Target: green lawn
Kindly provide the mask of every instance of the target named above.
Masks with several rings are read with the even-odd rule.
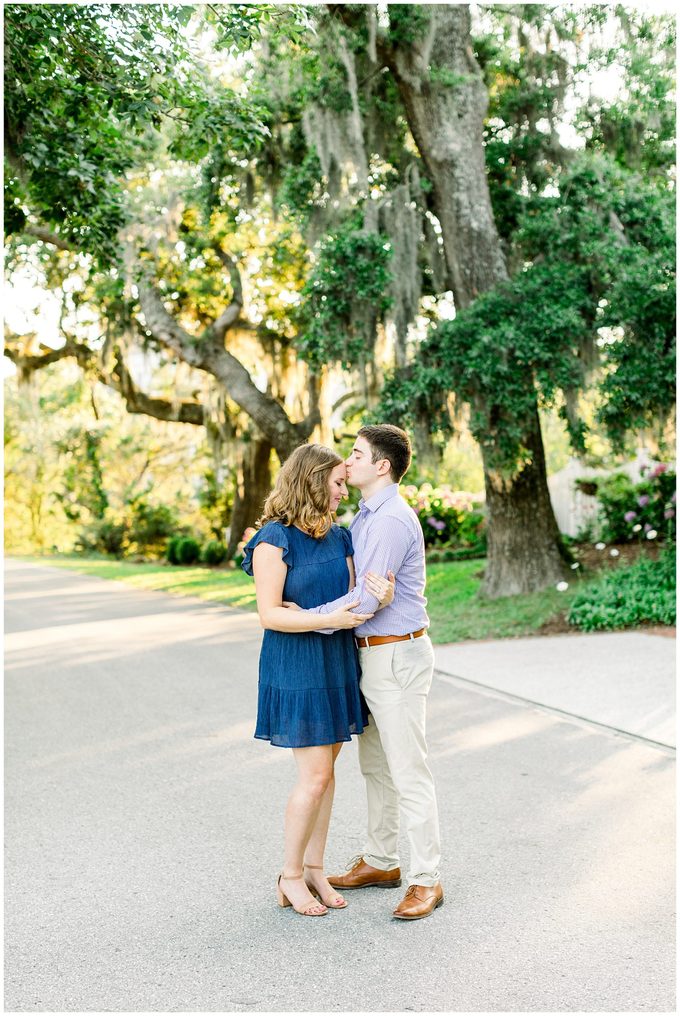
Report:
[[[428,612],[431,620],[431,635],[435,643],[441,643],[474,639],[498,638],[531,634],[549,619],[565,609],[576,594],[579,585],[572,581],[567,591],[559,592],[553,587],[532,594],[512,596],[494,600],[481,599],[477,594],[481,583],[481,575],[485,562],[480,560],[427,565]]]
[[[564,594],[552,588],[533,594],[486,601],[477,597],[484,560],[472,560],[428,565],[428,610],[431,620],[431,633],[434,643],[525,635],[530,634],[558,612],[566,608],[579,587],[575,581]],[[239,569],[211,569],[199,566],[174,567],[163,563],[137,564],[106,559],[63,556],[25,557],[21,559],[59,567],[94,576],[122,581],[136,588],[161,591],[176,595],[188,595],[248,610],[255,610],[254,582]]]

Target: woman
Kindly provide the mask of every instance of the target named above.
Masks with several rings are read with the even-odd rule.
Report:
[[[284,868],[277,885],[278,902],[304,916],[320,916],[347,903],[328,883],[323,873],[323,858],[334,793],[334,763],[344,742],[361,733],[367,721],[367,709],[359,688],[358,658],[352,630],[373,615],[352,613],[358,601],[331,614],[313,615],[306,610],[343,595],[355,585],[350,532],[332,523],[333,515],[347,491],[345,465],[339,455],[324,446],[313,444],[299,447],[283,465],[274,488],[265,503],[260,528],[245,547],[242,568],[255,578],[258,611],[264,632],[259,669],[258,712],[255,737],[293,749],[298,778],[288,800],[285,818]],[[392,598],[394,585],[378,576],[368,575],[365,583],[384,607]],[[284,602],[295,602],[302,610],[289,609]]]

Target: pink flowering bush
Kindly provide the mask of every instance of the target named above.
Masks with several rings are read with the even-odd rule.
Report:
[[[425,482],[419,487],[412,485],[402,486],[401,492],[409,505],[414,509],[422,526],[426,548],[446,548],[483,554],[486,546],[485,527],[485,518],[483,509],[484,495],[452,490],[448,485],[435,486]]]

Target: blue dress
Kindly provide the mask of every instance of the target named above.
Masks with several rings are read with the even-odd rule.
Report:
[[[286,747],[304,747],[349,741],[352,734],[361,734],[367,722],[367,708],[359,687],[358,655],[352,630],[339,630],[331,635],[314,632],[281,632],[265,629],[259,663],[258,710],[255,737]],[[346,594],[349,588],[349,574],[346,558],[354,553],[349,531],[334,524],[322,539],[313,538],[295,527],[270,520],[252,537],[244,549],[242,568],[251,576],[253,549],[262,541],[283,549],[283,560],[288,568],[282,597],[306,610]]]

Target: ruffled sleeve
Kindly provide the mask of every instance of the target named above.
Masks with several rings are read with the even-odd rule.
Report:
[[[252,557],[254,549],[259,543],[264,542],[283,549],[283,561],[290,567],[292,566],[291,553],[288,533],[286,527],[280,523],[273,521],[267,523],[253,535],[244,548],[244,557],[240,567],[249,575],[253,576],[252,563]]]
[[[354,551],[351,534],[348,529],[342,526],[336,525],[336,527],[340,534],[344,550],[345,556],[354,556]]]

